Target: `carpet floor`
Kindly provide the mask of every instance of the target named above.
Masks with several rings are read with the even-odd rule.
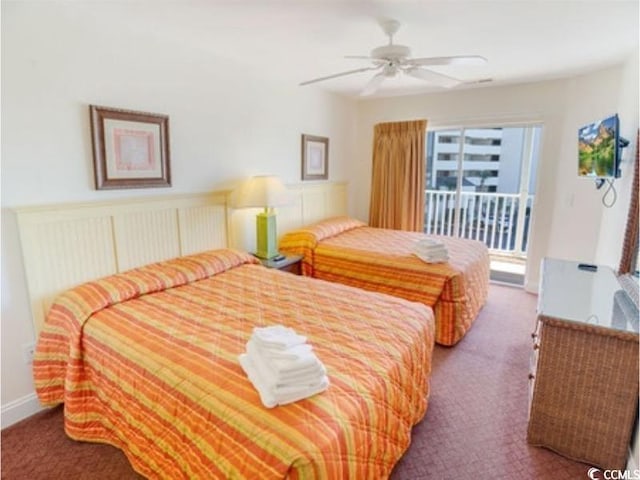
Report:
[[[392,472],[391,480],[446,479],[467,480],[481,478],[502,479],[526,479],[549,478],[564,480],[587,478],[588,465],[569,460],[548,450],[529,446],[526,442],[529,352],[531,348],[530,334],[534,327],[536,297],[516,288],[492,284],[487,304],[472,328],[461,342],[452,348],[435,347],[430,402],[425,418],[414,428],[411,446]],[[35,415],[3,430],[1,434],[1,463],[2,479],[13,480],[30,479],[124,480],[143,478],[132,470],[125,456],[112,446],[71,441],[63,432],[62,408],[58,407]]]

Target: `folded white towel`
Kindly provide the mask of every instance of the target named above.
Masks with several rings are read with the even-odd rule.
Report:
[[[445,249],[446,248],[445,244],[441,242],[433,243],[428,242],[426,243],[422,241],[418,241],[414,246],[414,249],[418,249],[428,251],[434,250]]]
[[[254,387],[258,392],[261,401],[265,407],[272,408],[278,405],[284,405],[307,398],[322,392],[328,388],[329,384],[329,379],[325,376],[321,381],[311,385],[299,387],[284,387],[278,390],[274,390],[265,385],[257,371],[257,367],[253,362],[248,354],[242,354],[238,357],[241,366]]]
[[[290,393],[276,393],[276,399],[279,405],[284,405],[298,401],[312,396],[322,392],[326,390],[329,385],[329,379],[325,376],[322,382],[314,386],[312,386]]]
[[[427,252],[425,252],[419,249],[414,250],[414,253],[419,254],[426,256],[441,256],[448,255],[448,251],[447,250],[443,248],[443,249],[435,251]]]
[[[312,384],[316,382],[321,378],[326,375],[326,368],[320,363],[314,367],[291,373],[281,373],[276,375],[276,385],[306,384]]]
[[[426,238],[420,240],[414,245],[413,252],[414,254],[427,263],[440,263],[448,261],[449,258],[447,249],[443,242],[434,239]]]
[[[322,388],[326,388],[328,381],[328,376],[323,376],[316,382],[310,384],[300,385],[294,385],[284,386],[272,389],[271,390],[277,398],[281,398],[295,396],[299,395],[303,393],[315,390]]]
[[[430,238],[423,238],[416,243],[416,246],[424,248],[428,248],[435,247],[444,246],[444,244],[442,241]]]
[[[278,325],[267,327],[256,327],[246,345],[246,352],[238,356],[240,364],[259,394],[261,401],[267,408],[290,403],[303,399],[321,392],[327,389],[329,385],[326,369],[314,353],[311,345],[306,344],[307,337],[297,334],[293,329]]]
[[[281,325],[273,325],[275,326],[263,327],[254,327],[252,336],[260,345],[267,348],[283,350],[298,345],[304,344],[307,339],[305,336],[299,335],[292,329]]]
[[[275,388],[297,384],[302,385],[311,385],[319,382],[322,377],[326,375],[326,369],[317,358],[314,353],[310,353],[313,357],[312,362],[308,363],[301,367],[280,372],[273,367],[271,361],[263,357],[262,351],[252,339],[247,344],[247,354],[251,359],[257,370],[264,384],[271,388]]]
[[[260,356],[274,365],[278,365],[277,370],[294,370],[299,367],[303,367],[317,360],[312,347],[307,342],[300,345],[295,345],[286,349],[282,350],[278,348],[272,348],[266,347],[255,338],[251,337],[247,343],[247,349],[251,348],[259,351]]]
[[[276,398],[269,388],[265,385],[257,371],[256,367],[250,358],[247,354],[241,354],[238,358],[242,368],[259,395],[261,402],[265,407],[270,408],[276,407],[278,403]]]
[[[263,345],[259,347],[263,355],[267,358],[277,360],[300,360],[306,357],[313,349],[312,345],[305,343],[306,344],[297,345],[283,350],[270,348]]]
[[[444,256],[436,257],[426,256],[416,253],[414,254],[417,256],[422,260],[427,263],[442,263],[447,262],[449,258],[448,255]]]
[[[283,359],[277,359],[267,358],[267,361],[271,367],[278,375],[285,374],[293,374],[302,372],[308,370],[312,370],[319,366],[319,361],[313,352],[310,352],[295,360]]]

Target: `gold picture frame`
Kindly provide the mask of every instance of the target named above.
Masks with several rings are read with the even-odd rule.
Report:
[[[328,180],[328,164],[329,138],[312,135],[302,134],[302,180]]]
[[[171,187],[169,142],[169,119],[166,115],[112,108],[90,105],[91,131],[92,135],[95,185],[97,190],[160,187]]]

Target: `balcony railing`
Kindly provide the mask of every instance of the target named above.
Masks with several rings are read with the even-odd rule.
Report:
[[[425,233],[454,236],[482,241],[493,252],[525,257],[527,249],[531,208],[533,203],[534,195],[508,194],[477,192],[461,192],[458,200],[455,191],[425,190]]]

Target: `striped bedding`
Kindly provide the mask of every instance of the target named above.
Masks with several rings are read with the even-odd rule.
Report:
[[[393,295],[423,303],[434,310],[436,323],[436,343],[448,346],[455,345],[469,329],[486,301],[488,293],[490,263],[487,246],[478,241],[442,236],[428,236],[443,241],[449,252],[449,261],[445,263],[427,264],[412,254],[413,246],[426,235],[421,233],[368,227],[365,223],[346,217],[335,217],[286,234],[279,241],[279,250],[284,253],[303,255],[303,273],[308,276]]]
[[[412,426],[422,419],[427,407],[434,335],[433,313],[423,305],[261,267],[250,255],[230,250],[219,250],[155,264],[81,285],[62,294],[53,305],[38,340],[33,368],[37,394],[42,404],[51,406],[64,402],[66,433],[74,439],[111,444],[123,450],[135,470],[149,478],[182,479],[247,479],[386,478],[409,444]],[[328,371],[331,386],[322,394],[288,405],[266,410],[237,361],[254,327],[278,323],[305,334]]]

